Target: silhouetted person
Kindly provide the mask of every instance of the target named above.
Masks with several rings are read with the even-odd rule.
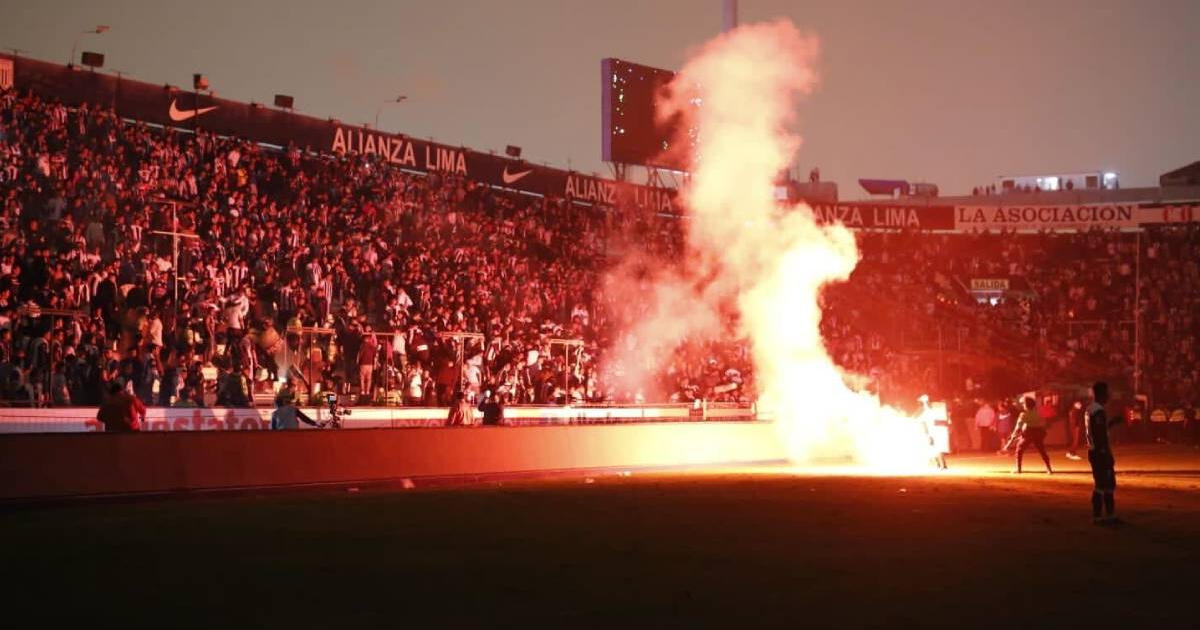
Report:
[[[1077,453],[1078,446],[1083,443],[1084,425],[1083,421],[1084,413],[1082,401],[1076,401],[1072,406],[1068,413],[1068,425],[1067,425],[1069,445],[1066,455],[1067,459],[1078,460],[1082,459]]]
[[[290,398],[286,398],[281,395],[275,399],[276,410],[272,413],[271,424],[271,430],[290,430],[299,429],[299,420],[311,426],[318,427],[323,426],[314,421],[295,406],[294,401]]]
[[[458,390],[453,395],[453,399],[450,406],[447,421],[447,426],[465,426],[474,424],[474,411],[471,405],[467,402],[465,394],[462,390]]]
[[[1046,427],[1046,422],[1037,409],[1036,400],[1031,397],[1026,397],[1023,402],[1025,409],[1019,416],[1013,436],[1019,436],[1016,451],[1016,473],[1020,474],[1022,470],[1022,464],[1025,451],[1032,445],[1038,451],[1046,467],[1047,474],[1053,473],[1049,457],[1045,447]]]
[[[115,381],[108,385],[108,395],[97,412],[97,420],[103,424],[106,432],[132,432],[141,430],[146,411],[146,407],[141,400],[125,391],[119,382]]]
[[[503,424],[504,412],[503,405],[498,394],[494,395],[489,391],[485,391],[484,399],[478,407],[478,409],[482,414],[482,424],[489,426],[498,426]]]
[[[1110,448],[1109,428],[1120,421],[1107,416],[1104,406],[1109,395],[1107,382],[1099,381],[1092,386],[1092,401],[1085,413],[1084,423],[1085,435],[1088,448],[1088,460],[1091,467],[1094,483],[1092,498],[1093,521],[1098,523],[1115,521],[1115,502],[1114,495],[1116,486],[1115,469],[1115,461]]]
[[[980,450],[985,452],[994,451],[999,438],[995,432],[996,418],[996,414],[993,407],[986,402],[982,402],[975,414],[975,424],[979,431],[980,437]]]

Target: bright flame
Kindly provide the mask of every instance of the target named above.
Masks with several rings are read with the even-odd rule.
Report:
[[[873,472],[927,469],[931,450],[923,425],[858,388],[865,378],[843,372],[829,357],[820,334],[819,292],[826,283],[846,280],[859,261],[854,235],[842,225],[818,226],[807,208],[785,210],[774,198],[774,178],[790,163],[801,142],[792,129],[797,99],[815,86],[816,39],[802,36],[789,21],[742,26],[707,42],[684,67],[659,105],[661,117],[679,113],[696,131],[691,179],[681,197],[690,214],[687,271],[676,276],[656,279],[650,315],[628,333],[638,340],[657,339],[660,346],[677,343],[687,337],[719,335],[720,315],[735,305],[743,334],[751,341],[761,406],[773,410],[776,422],[795,462],[852,464]],[[693,105],[702,93],[703,105]]]

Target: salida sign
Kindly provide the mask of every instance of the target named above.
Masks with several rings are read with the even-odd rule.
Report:
[[[970,281],[970,289],[974,292],[1003,292],[1009,290],[1009,280],[1006,278],[972,278]]]

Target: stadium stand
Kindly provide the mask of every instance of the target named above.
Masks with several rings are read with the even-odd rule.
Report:
[[[102,383],[118,379],[149,404],[179,404],[180,400],[232,406],[250,405],[256,381],[268,383],[285,374],[305,385],[359,392],[360,404],[372,401],[376,390],[400,392],[406,404],[446,405],[461,376],[470,392],[492,387],[514,402],[543,403],[564,399],[633,399],[636,394],[603,391],[595,360],[608,326],[596,292],[608,234],[617,225],[628,238],[652,239],[666,252],[678,234],[657,229],[652,218],[627,221],[616,213],[582,212],[558,199],[520,199],[452,175],[419,176],[384,167],[370,157],[303,154],[293,146],[277,153],[238,139],[186,133],[121,120],[110,110],[65,105],[10,91],[2,96],[4,167],[1,182],[7,235],[0,302],[6,314],[5,398],[29,403],[97,404]],[[171,275],[173,235],[156,233],[193,233],[200,238],[181,238],[178,309]],[[573,354],[551,346],[554,338],[584,339],[587,345]],[[461,350],[446,333],[485,332]],[[181,201],[173,206],[155,201],[161,197]]]
[[[280,150],[199,130],[195,133],[129,121],[102,107],[76,107],[11,89],[0,93],[0,381],[7,404],[95,405],[105,382],[118,380],[150,405],[248,405],[286,378],[297,387],[356,394],[358,404],[445,405],[456,389],[500,391],[511,403],[754,400],[753,371],[745,344],[734,338],[686,344],[657,363],[665,368],[643,391],[615,390],[602,358],[614,342],[615,324],[637,306],[604,298],[601,277],[621,254],[634,248],[667,265],[679,262],[683,245],[681,221],[630,207],[579,206],[560,198],[519,196],[452,174],[413,174],[369,156],[320,154],[290,145]],[[1200,308],[1200,229],[1186,223],[1129,231],[952,234],[907,230],[859,233],[863,260],[849,281],[825,291],[823,333],[838,364],[871,377],[871,386],[889,400],[910,401],[923,392],[945,399],[993,398],[1058,384],[1064,391],[1101,375],[1171,405],[1190,407],[1200,373],[1195,342]],[[1003,298],[983,301],[970,285],[973,278],[1005,278]],[[179,233],[177,302],[172,233]],[[555,345],[555,339],[580,339],[583,347]]]

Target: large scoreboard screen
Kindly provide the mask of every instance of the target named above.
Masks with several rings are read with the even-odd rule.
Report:
[[[680,123],[677,116],[661,123],[656,120],[655,107],[659,95],[675,76],[674,72],[612,58],[602,59],[602,160],[613,162],[686,171],[686,151],[674,151],[672,146],[681,136],[678,132]]]

